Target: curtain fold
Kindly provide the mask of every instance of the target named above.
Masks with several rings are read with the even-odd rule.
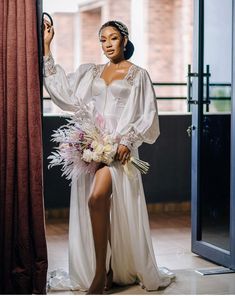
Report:
[[[28,0],[0,0],[0,7],[0,294],[46,294],[47,252],[45,236],[42,171],[42,139],[39,68],[37,33],[36,1]]]

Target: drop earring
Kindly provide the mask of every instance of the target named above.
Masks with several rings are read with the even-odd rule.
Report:
[[[124,51],[126,51],[126,48],[124,46]]]

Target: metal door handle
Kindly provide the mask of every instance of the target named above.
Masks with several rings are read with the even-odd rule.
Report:
[[[202,102],[206,104],[206,112],[209,112],[210,96],[210,82],[209,80],[211,75],[210,72],[210,66],[208,65],[206,65],[206,73],[204,73],[204,75],[206,78],[206,97],[204,101]]]
[[[200,76],[198,75],[200,74],[191,72],[191,65],[188,65],[187,85],[187,98],[188,108],[188,112],[190,112],[190,104],[198,104],[198,102],[197,100],[193,100],[191,96],[191,91],[192,83],[191,78],[196,77]],[[202,73],[203,77],[206,77],[206,96],[205,101],[203,98],[202,103],[205,104],[206,104],[206,111],[209,112],[210,97],[209,90],[210,86],[210,82],[209,80],[211,75],[210,72],[210,68],[208,64],[206,67],[206,73]]]
[[[193,125],[192,125],[188,127],[187,130],[188,136],[191,137],[192,131],[196,129],[197,128]]]
[[[191,65],[188,65],[187,83],[187,98],[188,108],[188,112],[190,112],[190,104],[198,104],[198,101],[196,100],[192,100],[191,93],[192,82],[191,79],[193,77],[198,77],[198,73],[195,73],[191,72]]]

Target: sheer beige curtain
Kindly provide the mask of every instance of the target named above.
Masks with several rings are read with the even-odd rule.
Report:
[[[45,237],[42,184],[42,145],[41,122],[40,91],[38,57],[37,30],[36,1],[28,0],[0,0],[0,7],[0,294],[44,294],[46,286],[47,258],[47,253]]]

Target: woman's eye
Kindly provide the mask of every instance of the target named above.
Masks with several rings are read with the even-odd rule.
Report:
[[[101,43],[105,42],[105,40],[100,40]]]
[[[112,40],[116,40],[117,38],[118,37],[113,37]]]

